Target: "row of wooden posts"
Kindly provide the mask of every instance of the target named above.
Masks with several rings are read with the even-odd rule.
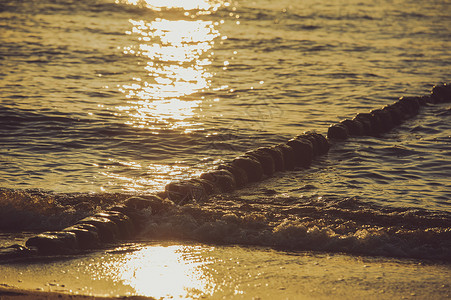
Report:
[[[134,237],[141,229],[146,218],[156,211],[163,201],[172,201],[176,204],[181,205],[191,202],[205,202],[213,194],[230,192],[235,189],[244,187],[248,184],[260,181],[271,176],[275,173],[300,168],[308,168],[311,164],[315,157],[326,154],[334,142],[347,139],[353,136],[376,136],[382,134],[418,114],[422,106],[451,101],[451,86],[447,84],[434,86],[430,95],[418,97],[403,97],[394,103],[367,113],[359,113],[354,117],[329,126],[327,137],[315,132],[307,132],[299,135],[282,144],[266,147],[261,147],[247,152],[226,163],[219,165],[216,169],[203,173],[199,177],[186,180],[172,182],[167,184],[163,192],[153,195],[147,195],[140,197],[131,197],[123,203],[89,217],[84,218],[72,226],[57,231],[45,232],[32,237],[27,240],[25,246],[17,245],[2,249],[0,253],[0,258],[12,258],[19,253],[23,255],[41,255],[70,254],[99,247],[105,244],[126,240]]]

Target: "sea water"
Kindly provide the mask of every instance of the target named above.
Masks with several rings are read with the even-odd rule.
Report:
[[[31,232],[61,229],[90,214],[120,202],[131,196],[161,191],[169,181],[194,177],[251,149],[279,143],[310,129],[325,134],[330,123],[389,104],[401,96],[428,95],[432,85],[451,80],[451,4],[447,1],[381,1],[373,4],[350,0],[334,1],[241,1],[171,0],[13,1],[1,0],[0,5],[0,98],[0,225],[2,246],[22,241]],[[284,263],[299,252],[354,255],[438,260],[449,274],[451,213],[450,106],[441,104],[424,107],[418,116],[382,136],[353,138],[342,143],[334,143],[329,153],[316,159],[309,169],[278,173],[274,177],[228,194],[218,195],[205,203],[195,203],[182,207],[173,206],[166,214],[152,214],[139,238],[144,243],[156,243],[176,240],[184,250],[194,243],[206,251],[212,246],[220,257],[211,261],[211,271],[229,256],[247,260],[249,251],[266,263],[265,251],[284,250],[270,259]],[[252,284],[264,284],[268,281],[251,272]],[[132,244],[127,251],[138,249],[154,249],[146,245]],[[220,281],[231,283],[248,271],[240,270],[237,276]]]

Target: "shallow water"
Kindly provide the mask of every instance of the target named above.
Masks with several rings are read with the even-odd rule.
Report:
[[[1,246],[21,241],[22,232],[61,229],[88,215],[122,201],[132,195],[161,191],[172,180],[193,177],[250,149],[283,142],[307,129],[325,134],[330,123],[391,103],[401,96],[427,95],[434,84],[451,80],[451,5],[446,1],[384,1],[373,4],[350,0],[331,3],[323,1],[163,1],[0,1],[0,88],[0,214]],[[153,214],[139,238],[145,240],[176,240],[229,245],[254,245],[296,251],[320,251],[450,261],[451,195],[450,106],[443,104],[425,106],[418,115],[383,136],[354,138],[333,145],[328,154],[318,158],[309,169],[285,172],[230,194],[216,196],[209,202],[182,207],[170,206],[164,212]]]
[[[187,2],[201,4],[201,10],[190,10],[190,5],[173,9],[163,6],[158,9],[146,8],[146,1],[133,5],[126,2],[94,1],[27,2],[19,6],[13,1],[2,1],[2,94],[1,98],[2,186],[12,188],[40,188],[60,192],[140,191],[159,190],[170,180],[192,176],[224,160],[260,145],[274,144],[306,130],[316,130],[324,134],[330,123],[353,114],[382,106],[403,95],[420,95],[428,93],[432,85],[449,79],[451,55],[446,2],[418,3],[406,1],[361,5],[353,1],[344,1],[331,5],[317,1],[299,3],[262,1],[220,2],[199,1]],[[444,143],[439,149],[449,151],[449,128],[440,128],[436,134]],[[432,116],[436,122],[432,127],[446,126],[448,116]],[[369,168],[380,164],[378,154],[365,163]]]

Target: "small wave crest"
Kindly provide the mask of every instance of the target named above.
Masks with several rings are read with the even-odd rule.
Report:
[[[297,251],[309,250],[316,251],[341,252],[363,255],[383,255],[381,256],[450,260],[451,240],[451,214],[415,209],[386,208],[365,202],[355,198],[339,198],[333,199],[313,198],[306,201],[294,198],[276,197],[261,198],[251,201],[231,196],[220,196],[205,205],[192,204],[181,207],[175,206],[154,216],[149,220],[141,236],[147,239],[167,239],[192,240],[200,242],[224,244],[258,245]]]
[[[124,194],[90,193],[54,193],[36,189],[24,190],[0,188],[0,230],[17,231],[29,230],[34,231],[58,230],[71,225],[77,221],[85,217],[123,200],[129,196]]]
[[[179,206],[166,199],[153,210],[153,214],[145,220],[145,225],[136,238],[143,240],[168,240],[191,241],[227,245],[263,246],[292,251],[323,251],[335,253],[340,252],[358,255],[367,255],[451,261],[451,213],[421,209],[384,207],[354,197],[346,198],[337,196],[301,198],[282,194],[272,195],[245,196],[234,193],[230,194],[217,195],[205,203],[195,203]],[[58,230],[71,225],[85,217],[122,202],[132,195],[103,193],[93,194],[74,193],[70,194],[54,193],[37,190],[22,190],[0,189],[0,230]]]

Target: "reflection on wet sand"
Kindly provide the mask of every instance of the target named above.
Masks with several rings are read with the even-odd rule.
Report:
[[[451,271],[446,265],[418,263],[414,261],[373,257],[357,257],[338,254],[299,252],[286,253],[264,248],[252,248],[228,246],[186,245],[172,244],[137,245],[117,248],[111,251],[90,253],[82,258],[66,260],[44,261],[46,263],[2,265],[1,280],[23,292],[41,291],[69,293],[71,297],[75,294],[109,297],[142,296],[158,299],[198,299],[203,298],[226,299],[281,299],[329,299],[332,291],[334,297],[341,299],[408,299],[412,298],[429,299],[448,299],[450,294],[449,282]],[[32,297],[26,298],[22,295],[13,299],[37,299]],[[65,298],[54,293],[54,299]]]
[[[151,296],[158,299],[163,297],[180,298],[195,298],[201,296],[212,295],[215,287],[215,284],[211,275],[204,272],[204,268],[210,263],[199,254],[209,249],[199,246],[191,246],[173,245],[171,246],[163,246],[145,247],[137,251],[118,257],[116,261],[113,260],[108,262],[104,269],[111,274],[106,274],[122,284],[128,285],[134,289],[136,294]]]

